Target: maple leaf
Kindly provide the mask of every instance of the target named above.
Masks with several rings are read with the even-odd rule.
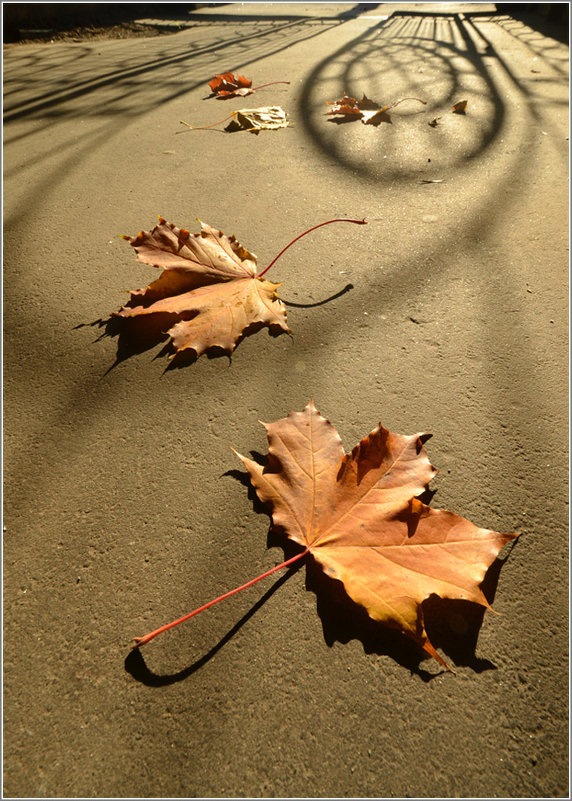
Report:
[[[326,101],[333,107],[325,114],[330,115],[341,115],[348,119],[361,119],[363,124],[369,124],[378,125],[381,121],[391,123],[391,116],[387,113],[389,106],[382,107],[364,94],[362,99],[359,101],[354,98],[344,94],[343,99],[336,101]]]
[[[188,230],[179,228],[160,217],[159,224],[150,231],[141,232],[135,237],[124,237],[136,251],[138,260],[163,269],[161,276],[144,289],[132,291],[130,302],[113,316],[128,317],[166,313],[176,315],[177,321],[168,331],[176,351],[191,349],[199,356],[210,347],[218,347],[231,354],[238,341],[248,327],[263,325],[288,332],[285,307],[275,294],[279,285],[256,276],[256,257],[237,242],[234,236],[229,237],[201,221],[201,232],[192,236]]]
[[[341,100],[326,102],[333,107],[325,114],[328,116],[337,115],[341,115],[342,119],[333,119],[334,122],[347,121],[354,119],[361,119],[363,124],[370,124],[376,126],[383,122],[391,123],[392,121],[388,111],[407,100],[415,100],[424,104],[426,102],[416,98],[407,97],[399,99],[389,106],[381,106],[364,94],[361,101],[344,93],[344,95]]]
[[[432,595],[469,601],[491,609],[480,587],[487,571],[504,545],[519,536],[515,533],[503,534],[484,529],[449,511],[431,509],[418,499],[436,472],[421,444],[426,435],[418,434],[407,436],[395,434],[379,425],[346,455],[335,427],[318,413],[311,400],[305,409],[266,426],[269,444],[268,463],[266,467],[237,453],[247,469],[258,497],[271,508],[272,528],[302,546],[303,551],[244,584],[212,600],[180,618],[134,640],[133,648],[139,648],[161,634],[225,599],[311,554],[329,576],[342,582],[348,595],[376,620],[402,631],[445,667],[452,670],[434,648],[425,632],[422,603]]]
[[[226,126],[225,130],[229,132],[234,132],[240,130],[247,130],[253,133],[258,134],[260,130],[267,129],[271,130],[290,126],[287,113],[279,106],[274,106],[270,107],[262,107],[251,109],[242,109],[233,111],[230,115],[221,120],[206,126],[194,126],[184,121],[179,121],[188,128],[194,130],[204,130],[212,128],[225,122],[230,119],[232,121]]]
[[[246,96],[261,88],[278,84],[289,84],[289,81],[276,81],[257,86],[252,88],[252,81],[243,76],[235,75],[228,70],[227,72],[215,75],[208,84],[211,90],[211,97],[214,96],[220,99],[227,99],[239,96]]]
[[[232,72],[229,71],[224,73],[215,75],[208,84],[213,95],[218,95],[222,97],[243,96],[252,93],[252,81],[243,76],[239,75],[235,76]]]
[[[230,132],[240,130],[248,130],[256,134],[262,129],[271,130],[290,126],[287,113],[279,106],[270,106],[251,109],[243,109],[233,112],[233,119],[225,129]]]
[[[302,413],[291,413],[285,418],[266,426],[269,443],[268,465],[264,467],[241,455],[259,499],[272,507],[272,528],[289,536],[315,558],[329,576],[342,582],[349,597],[364,607],[372,618],[402,631],[448,668],[432,645],[424,628],[422,604],[432,593],[443,598],[463,599],[491,608],[479,586],[501,548],[518,534],[502,534],[483,529],[450,511],[434,510],[417,499],[436,473],[422,445],[422,435],[403,436],[392,433],[379,425],[347,455],[335,428],[309,403]]]
[[[320,223],[299,235],[281,250],[268,266],[257,275],[256,270],[257,258],[232,237],[202,222],[200,233],[191,235],[187,229],[179,228],[159,216],[159,224],[150,231],[141,231],[136,237],[122,236],[135,250],[138,260],[163,270],[160,276],[145,288],[132,291],[129,302],[112,316],[130,318],[152,315],[170,316],[171,323],[167,332],[177,353],[187,350],[194,351],[198,357],[208,349],[217,347],[231,354],[241,337],[249,330],[266,326],[273,332],[290,331],[286,321],[286,309],[275,292],[280,285],[261,278],[294,242],[317,228],[336,222],[365,224],[365,220],[335,219]]]

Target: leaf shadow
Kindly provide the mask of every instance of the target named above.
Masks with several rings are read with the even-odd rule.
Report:
[[[477,639],[487,610],[483,606],[469,601],[446,599],[433,595],[423,603],[423,612],[426,631],[434,647],[442,649],[456,665],[468,667],[478,674],[487,670],[497,670],[496,665],[489,660],[476,655]],[[492,607],[502,567],[518,542],[518,538],[510,543],[510,548],[504,557],[497,557],[488,570],[480,586],[488,602]]]
[[[158,674],[151,670],[147,665],[139,647],[130,651],[124,662],[125,670],[137,681],[147,686],[154,687],[162,687],[171,685],[184,680],[199,670],[212,659],[225,644],[229,642],[248,621],[301,566],[300,564],[293,564],[287,572],[278,579],[266,592],[237,622],[209,651],[186,667],[174,673],[168,674]]]
[[[361,121],[362,117],[352,116],[348,116],[346,117],[338,118],[332,117],[326,121],[340,125],[347,123],[358,121]],[[386,115],[381,115],[378,119],[368,121],[370,122],[365,123],[373,127],[378,127],[381,123],[394,124],[388,114]]]
[[[284,304],[289,307],[302,308],[309,308],[321,306],[334,300],[342,296],[355,287],[349,282],[345,287],[329,297],[317,302],[304,304],[286,300],[282,297],[281,299]]]
[[[113,317],[97,320],[90,323],[81,323],[74,327],[74,331],[84,327],[96,327],[104,330],[96,337],[95,342],[99,342],[109,337],[117,340],[116,361],[106,370],[107,374],[125,360],[154,348],[159,344],[168,340],[168,329],[180,319],[180,315],[165,313],[163,314],[145,315],[131,318]],[[158,358],[168,353],[168,346],[160,351],[154,358]]]
[[[353,640],[360,641],[366,654],[375,654],[379,656],[388,656],[427,683],[446,671],[440,670],[434,674],[420,667],[421,662],[429,658],[413,640],[381,623],[372,619],[364,607],[354,602],[347,594],[341,582],[327,576],[315,560],[309,560],[307,564],[306,581],[306,589],[316,595],[316,608],[322,624],[325,643],[331,648],[335,642],[346,644]]]
[[[341,582],[327,576],[316,562],[312,561],[307,565],[306,588],[316,594],[318,615],[321,619],[326,643],[331,647],[337,641],[345,644],[355,638],[362,643],[365,653],[389,656],[427,682],[444,672],[432,673],[421,668],[421,662],[430,659],[412,639],[370,618],[365,609],[353,601],[347,594]],[[483,606],[469,601],[445,599],[432,594],[422,605],[423,616],[426,632],[433,646],[442,650],[454,665],[468,667],[476,673],[497,669],[495,664],[488,659],[477,656],[476,651],[478,638],[486,610]],[[502,567],[509,555],[503,558],[497,558],[488,570],[481,588],[490,605],[493,601]]]
[[[252,503],[253,511],[257,514],[266,514],[270,521],[271,517],[269,508],[259,499],[251,482],[249,474],[247,471],[236,468],[227,471],[220,476],[222,477],[231,477],[238,481],[247,491],[248,500]],[[268,462],[266,456],[252,449],[249,453],[252,459],[262,466],[266,466]],[[281,540],[279,544],[283,544]]]
[[[347,115],[342,117],[329,117],[326,122],[333,123],[339,125],[341,125],[360,121],[361,117],[356,115],[354,116]]]
[[[168,330],[182,319],[181,314],[163,313],[156,313],[128,318],[114,317],[96,320],[90,323],[81,323],[75,326],[73,331],[86,327],[96,327],[104,330],[95,338],[95,343],[109,337],[117,340],[116,359],[107,370],[106,375],[127,359],[148,351],[165,342],[164,347],[154,356],[154,360],[168,357],[169,359],[163,374],[171,370],[187,367],[195,363],[199,357],[191,348],[176,352],[169,340]],[[220,347],[212,346],[207,349],[203,355],[210,359],[226,357],[230,364],[232,360],[230,354]],[[256,333],[265,327],[265,323],[253,323],[244,329],[235,345],[235,350],[245,337]],[[268,331],[270,336],[275,337],[288,332],[277,326],[269,326]]]
[[[106,375],[127,359],[146,352],[164,342],[164,347],[155,355],[153,359],[169,358],[163,374],[172,370],[188,367],[196,362],[199,356],[190,348],[176,352],[169,340],[169,331],[175,324],[183,319],[190,319],[194,315],[189,316],[166,312],[130,317],[111,316],[106,319],[101,318],[88,323],[80,323],[73,327],[73,331],[85,328],[97,328],[101,331],[94,341],[99,342],[108,337],[117,340],[117,347],[115,360],[107,370]],[[268,326],[261,322],[254,322],[247,326],[241,333],[235,344],[235,350],[245,338],[256,333],[266,327],[270,336],[277,337],[288,332],[277,325]],[[350,282],[343,289],[324,299],[313,303],[303,304],[283,300],[284,305],[299,308],[309,308],[321,306],[338,298],[354,288]],[[221,347],[211,346],[202,354],[211,359],[226,357],[230,364],[233,356]]]

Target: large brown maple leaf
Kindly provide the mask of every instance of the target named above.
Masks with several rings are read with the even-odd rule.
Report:
[[[141,232],[135,237],[125,236],[137,254],[138,260],[162,269],[161,275],[144,289],[133,291],[129,302],[113,316],[128,318],[144,315],[172,315],[173,322],[168,333],[177,352],[191,349],[198,357],[209,348],[218,347],[229,353],[234,350],[239,339],[251,328],[267,326],[272,330],[289,331],[286,320],[286,309],[275,293],[279,285],[256,276],[256,257],[242,246],[233,236],[229,237],[201,221],[201,233],[191,235],[187,229],[179,228],[160,217],[159,224],[150,231]]]
[[[429,641],[423,622],[422,602],[434,593],[442,598],[463,599],[491,608],[479,585],[502,547],[519,535],[499,533],[480,528],[452,512],[433,509],[418,500],[435,473],[422,444],[421,433],[408,436],[396,435],[379,425],[347,455],[335,427],[310,404],[303,410],[266,426],[269,443],[268,465],[264,468],[254,461],[241,456],[259,498],[272,508],[272,527],[298,543],[318,561],[330,577],[340,580],[351,598],[364,607],[372,618],[402,631],[448,668]]]

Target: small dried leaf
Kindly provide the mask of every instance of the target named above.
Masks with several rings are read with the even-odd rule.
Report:
[[[327,101],[327,103],[333,107],[325,114],[330,115],[334,115],[339,114],[353,116],[360,119],[362,115],[362,111],[358,104],[357,99],[345,94],[341,100],[333,101]],[[375,109],[380,107],[375,104]]]
[[[438,124],[438,122],[441,118],[442,117],[437,117],[427,123],[429,124],[428,125],[435,128]]]
[[[341,115],[341,119],[334,119],[333,122],[343,122],[350,121],[354,119],[361,119],[362,123],[377,126],[382,122],[393,123],[388,112],[395,107],[406,100],[414,100],[426,104],[426,102],[417,98],[401,98],[397,100],[389,106],[385,105],[383,107],[368,97],[364,94],[361,100],[357,102],[356,98],[344,94],[341,100],[327,102],[332,108],[325,114],[328,116]]]
[[[459,101],[452,106],[452,109],[453,113],[461,114],[465,114],[468,100],[461,100],[463,101]]]
[[[383,122],[391,123],[391,119],[388,113],[388,106],[380,107],[379,104],[369,98],[364,94],[361,100],[359,101],[352,97],[344,94],[343,99],[336,101],[327,101],[332,107],[325,115],[341,115],[347,119],[361,119],[363,124],[370,124],[376,126]]]
[[[211,89],[212,94],[222,97],[244,96],[250,94],[253,90],[251,89],[252,81],[243,76],[238,75],[236,76],[230,72],[215,75],[208,84]]]
[[[287,113],[279,106],[263,107],[251,109],[243,109],[232,112],[233,119],[226,127],[227,132],[232,132],[240,130],[248,130],[256,134],[261,130],[273,130],[290,126]]]

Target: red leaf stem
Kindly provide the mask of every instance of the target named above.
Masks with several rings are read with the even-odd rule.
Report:
[[[346,222],[358,224],[367,224],[366,219],[359,220],[344,218],[336,218],[316,225],[299,235],[283,248],[265,269],[257,275],[258,278],[262,277],[274,264],[278,259],[288,248],[302,237],[320,227],[337,222]]]
[[[306,549],[290,559],[278,565],[246,583],[214,599],[184,616],[174,621],[159,628],[143,637],[135,637],[133,647],[134,649],[146,644],[160,634],[172,628],[205,610],[217,603],[249,587],[277,571],[290,565],[303,557],[310,551],[307,547]]]
[[[186,126],[190,129],[195,130],[203,130],[211,128],[216,126],[230,119],[235,115],[232,113],[222,120],[211,124],[206,126],[193,126],[188,123],[184,121],[180,121],[180,123]],[[176,133],[183,133],[180,131]]]
[[[251,91],[253,92],[261,88],[264,88],[268,86],[279,84],[290,84],[290,81],[273,81],[275,82],[266,83],[262,85],[260,85],[256,87],[252,87]]]

